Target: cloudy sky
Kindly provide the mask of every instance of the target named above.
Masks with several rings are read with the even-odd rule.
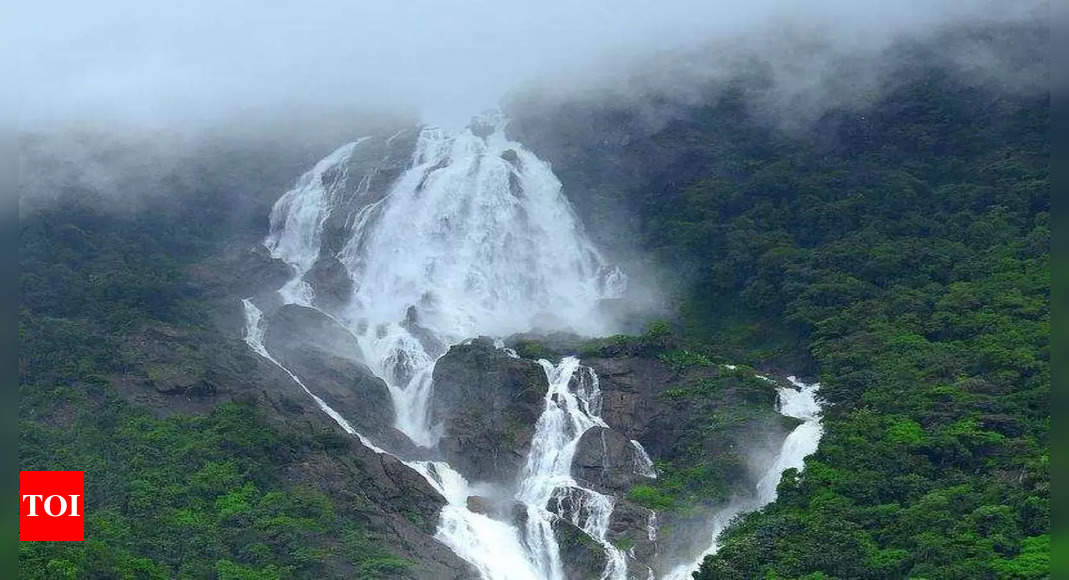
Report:
[[[213,124],[233,115],[283,115],[294,112],[403,108],[419,113],[427,121],[454,124],[493,104],[514,87],[530,82],[578,82],[632,59],[733,39],[750,42],[801,26],[849,50],[967,18],[1003,18],[1013,2],[987,0],[809,0],[801,3],[782,0],[626,0],[510,2],[506,0],[252,1],[227,0],[163,2],[139,0],[103,0],[92,2],[23,2],[9,8],[0,49],[10,56],[14,91],[7,92],[5,110],[15,112],[16,124],[26,129],[90,120],[139,125]]]

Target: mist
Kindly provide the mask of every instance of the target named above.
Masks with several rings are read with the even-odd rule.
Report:
[[[473,114],[496,105],[514,89],[540,83],[561,91],[584,90],[617,83],[636,62],[674,61],[676,55],[718,42],[755,48],[783,46],[784,38],[809,37],[845,53],[875,50],[902,36],[917,35],[957,22],[1010,20],[1042,9],[1043,4],[998,2],[991,0],[910,0],[891,3],[824,0],[799,4],[782,0],[754,0],[744,3],[691,0],[576,3],[554,0],[532,3],[415,0],[408,2],[212,2],[154,3],[116,0],[92,3],[62,2],[25,3],[9,8],[11,26],[2,43],[6,53],[14,56],[9,110],[16,111],[15,125],[24,132],[89,125],[118,129],[152,127],[186,131],[192,128],[267,123],[279,118],[342,117],[357,113],[406,115],[446,126],[461,125]],[[800,68],[796,82],[817,82]],[[715,68],[715,59],[697,68]]]

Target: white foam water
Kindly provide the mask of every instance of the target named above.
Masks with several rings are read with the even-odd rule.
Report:
[[[478,136],[469,130],[451,134],[435,128],[422,129],[410,164],[383,198],[373,199],[363,186],[367,176],[350,175],[350,159],[363,140],[340,147],[301,178],[296,187],[279,199],[271,213],[271,232],[264,243],[274,256],[292,265],[296,274],[280,291],[285,301],[310,306],[316,297],[304,277],[321,256],[324,225],[334,212],[351,213],[344,247],[333,255],[345,268],[353,282],[352,296],[337,315],[357,336],[368,366],[388,383],[396,408],[396,427],[422,446],[433,447],[441,434],[428,420],[432,368],[441,347],[478,334],[502,336],[535,328],[569,328],[590,335],[603,334],[607,327],[594,313],[599,300],[619,295],[627,280],[620,271],[608,265],[584,233],[549,166],[504,134],[504,119],[493,117],[481,120],[494,126],[488,136]]]
[[[777,409],[781,414],[803,421],[789,433],[772,462],[756,485],[753,497],[734,501],[714,516],[710,543],[709,547],[696,557],[694,561],[676,567],[664,576],[664,580],[689,580],[693,572],[697,571],[705,557],[716,553],[719,548],[719,536],[732,520],[740,514],[756,510],[776,500],[776,490],[784,471],[791,468],[804,469],[804,459],[816,451],[823,432],[821,421],[821,407],[817,394],[820,387],[819,383],[805,384],[792,375],[788,380],[793,387],[777,387]]]
[[[608,330],[595,314],[598,300],[618,296],[627,282],[621,271],[608,265],[586,237],[549,166],[504,134],[504,118],[490,117],[479,121],[493,129],[480,136],[469,130],[451,134],[431,127],[421,130],[410,165],[382,197],[368,190],[370,172],[357,176],[350,161],[364,140],[344,145],[320,162],[274,205],[266,246],[273,256],[291,264],[295,275],[278,291],[284,302],[321,309],[306,276],[323,256],[325,226],[334,214],[347,215],[344,246],[330,257],[343,265],[353,283],[352,294],[342,307],[326,313],[356,336],[366,364],[387,383],[396,409],[396,427],[419,445],[432,448],[440,437],[440,428],[430,423],[428,410],[433,396],[432,370],[444,347],[474,335],[502,336],[535,328],[566,328],[593,336]],[[627,568],[623,553],[605,539],[614,499],[576,485],[570,476],[571,460],[583,431],[601,422],[596,376],[589,369],[580,393],[569,392],[569,383],[580,367],[577,359],[568,358],[556,366],[543,361],[550,388],[516,497],[528,511],[524,529],[467,509],[467,498],[476,493],[473,485],[444,462],[409,462],[446,500],[436,537],[475,567],[484,579],[564,578],[549,503],[556,494],[571,494],[584,504],[570,515],[574,524],[605,546],[609,562],[603,578],[623,578]],[[250,347],[285,371],[348,432],[360,435],[263,348],[260,313],[248,300]]]
[[[420,130],[409,165],[386,191],[373,192],[370,185],[380,168],[352,162],[370,143],[365,139],[342,146],[321,161],[275,204],[270,217],[270,232],[263,242],[273,256],[290,264],[295,275],[277,291],[285,303],[317,308],[357,338],[360,358],[387,384],[395,407],[396,427],[418,445],[434,449],[442,429],[430,421],[434,363],[450,345],[478,335],[503,336],[532,329],[567,329],[595,337],[611,330],[596,314],[599,300],[620,296],[627,278],[608,263],[585,235],[548,164],[505,135],[503,118],[492,116],[479,121],[489,130],[448,133],[432,127]],[[571,476],[572,459],[584,431],[605,424],[600,418],[601,394],[596,374],[572,356],[555,364],[541,360],[549,385],[524,467],[512,498],[526,513],[523,525],[469,510],[467,500],[481,489],[442,461],[407,461],[445,500],[435,537],[467,562],[486,580],[565,580],[554,524],[571,523],[600,544],[607,557],[601,580],[627,579],[628,555],[606,538],[616,498],[580,486]],[[799,390],[780,391],[780,412],[806,420],[791,435],[756,492],[758,502],[771,501],[782,469],[800,465],[821,435],[814,385]],[[283,370],[326,414],[376,452],[383,453],[267,351],[263,344],[264,316],[251,300],[245,300],[246,342],[258,354]],[[352,283],[351,293],[338,305],[321,305],[308,277],[323,258],[341,265]],[[636,451],[635,472],[653,478],[657,471],[639,441],[632,441]],[[646,530],[650,541],[657,540],[656,514],[651,512]],[[684,579],[696,565],[686,564],[667,577]],[[723,514],[724,524],[747,505]],[[510,356],[517,356],[498,340],[495,344]],[[326,244],[329,236],[341,237],[341,244]]]

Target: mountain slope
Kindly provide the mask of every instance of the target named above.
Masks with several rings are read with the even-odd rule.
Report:
[[[591,230],[611,237],[617,222],[598,219],[627,207],[639,246],[669,264],[683,307],[677,321],[694,350],[758,365],[780,366],[810,359],[824,386],[826,437],[802,473],[785,476],[778,501],[761,513],[744,518],[726,533],[720,553],[705,564],[698,578],[810,577],[885,578],[1045,577],[1049,568],[1049,205],[1048,94],[1004,85],[944,64],[942,55],[966,44],[1002,55],[1016,71],[1043,71],[1044,27],[1020,26],[953,31],[935,41],[902,45],[881,57],[890,72],[874,98],[849,108],[830,109],[804,130],[782,128],[753,107],[773,83],[741,77],[710,88],[703,103],[672,107],[657,125],[643,124],[650,112],[632,103],[518,103],[513,130],[553,164]],[[628,139],[612,139],[624,126]]]

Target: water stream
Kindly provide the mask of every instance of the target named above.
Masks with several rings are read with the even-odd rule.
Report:
[[[611,329],[597,314],[599,301],[621,295],[627,278],[605,260],[586,236],[549,165],[504,135],[504,118],[489,116],[479,121],[484,130],[449,133],[433,128],[421,129],[408,165],[385,191],[371,186],[382,167],[352,162],[371,142],[363,140],[344,145],[322,160],[274,205],[266,248],[293,268],[293,277],[277,291],[285,303],[317,308],[355,336],[360,352],[352,354],[386,382],[395,408],[395,427],[431,455],[443,432],[430,419],[435,361],[452,345],[475,335],[504,336],[533,329],[567,329],[590,336],[604,335]],[[571,476],[572,461],[581,435],[591,427],[606,427],[600,416],[600,391],[596,374],[572,356],[555,363],[541,361],[549,385],[523,470],[518,476],[513,499],[527,515],[518,522],[471,511],[467,502],[480,488],[443,461],[407,461],[446,499],[435,536],[488,580],[566,579],[554,526],[562,517],[591,537],[606,553],[602,580],[627,579],[627,555],[606,538],[616,498],[580,486]],[[780,389],[780,412],[806,420],[784,441],[784,449],[757,488],[755,506],[772,500],[781,469],[798,466],[820,438],[819,406],[815,406],[815,386],[802,386],[801,390]],[[252,350],[280,368],[339,425],[377,453],[389,453],[366,438],[267,351],[263,343],[264,315],[251,299],[245,299],[246,341]],[[324,307],[316,296],[315,269],[323,259],[342,265],[352,290],[340,306]],[[641,442],[633,441],[637,454],[635,473],[657,476]],[[649,517],[649,538],[656,538],[656,514]],[[343,241],[325,256],[330,238]]]

